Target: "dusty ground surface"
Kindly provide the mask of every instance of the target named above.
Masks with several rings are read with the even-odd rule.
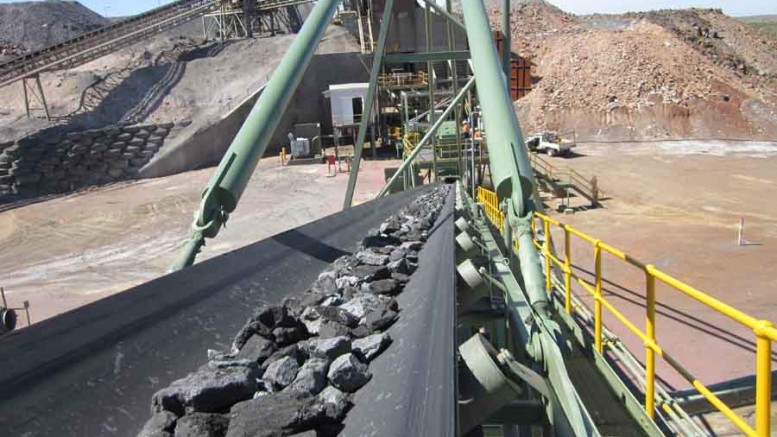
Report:
[[[20,306],[24,300],[30,300],[33,323],[161,276],[176,257],[188,232],[201,192],[215,170],[211,168],[167,177],[120,184],[58,198],[5,211],[0,213],[0,286],[5,287],[10,305]],[[326,165],[280,166],[277,156],[262,161],[225,229],[201,253],[197,260],[206,259],[339,211],[342,207],[348,175],[344,173],[328,178]],[[354,202],[362,202],[373,198],[383,184],[383,167],[397,165],[395,161],[363,162]]]
[[[777,321],[777,277],[772,266],[777,262],[777,204],[771,201],[777,191],[777,143],[753,143],[659,142],[634,144],[585,144],[577,149],[577,156],[569,159],[555,158],[553,164],[566,165],[586,175],[596,175],[606,195],[605,208],[566,215],[554,214],[561,220],[693,286],[702,291],[755,317]],[[711,384],[755,373],[755,351],[752,331],[665,285],[657,283],[658,314],[656,330],[659,344],[703,383]],[[604,296],[639,327],[644,328],[645,277],[642,272],[605,253],[603,257]],[[582,240],[572,237],[572,259],[578,273],[588,278],[594,270],[593,248]],[[622,338],[641,360],[644,354],[642,342],[605,309],[604,323]],[[690,387],[679,374],[657,358],[659,375],[671,388],[684,389]],[[707,418],[724,435],[738,435],[726,418]],[[745,246],[737,246],[737,231],[740,217],[745,218]],[[563,249],[563,235],[557,232],[554,237],[558,251]],[[750,421],[754,420],[751,409],[743,409]],[[777,354],[773,354],[773,365],[777,368]],[[582,296],[588,293],[577,287],[576,291]],[[585,301],[592,306],[592,300],[586,296]]]

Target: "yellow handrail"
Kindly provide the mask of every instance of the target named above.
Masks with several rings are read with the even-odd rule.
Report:
[[[572,314],[571,284],[573,280],[594,297],[594,336],[595,348],[599,353],[603,353],[602,310],[605,309],[644,342],[646,355],[645,364],[645,411],[652,419],[655,414],[655,387],[656,381],[655,358],[656,354],[673,368],[714,406],[748,436],[769,436],[771,427],[771,364],[772,342],[777,341],[777,330],[770,321],[757,319],[663,272],[652,265],[643,263],[620,250],[546,215],[535,212],[532,227],[535,236],[534,243],[546,259],[546,284],[549,293],[553,292],[553,284],[549,277],[551,265],[557,265],[564,274],[564,286],[557,289],[564,295],[565,312]],[[756,339],[756,425],[754,429],[671,356],[664,351],[657,342],[655,326],[656,306],[655,285],[656,279],[691,298],[751,329]],[[631,321],[602,295],[602,255],[603,251],[631,265],[644,272],[646,292],[645,327],[644,331]],[[594,282],[589,282],[571,270],[571,236],[575,236],[593,246],[595,267]],[[503,229],[504,219],[496,193],[478,186],[477,199],[484,207],[487,216],[498,229]],[[564,232],[564,260],[551,252],[550,239],[550,225],[559,228]],[[540,220],[545,237],[542,243],[537,239],[536,220]]]

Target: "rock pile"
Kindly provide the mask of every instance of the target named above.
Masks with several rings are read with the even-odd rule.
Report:
[[[152,417],[145,425],[139,436],[192,436],[199,435],[236,437],[301,435],[318,436],[337,435],[342,428],[342,422],[352,405],[352,395],[373,378],[368,364],[390,346],[392,339],[387,330],[399,317],[400,309],[396,298],[418,267],[419,254],[446,199],[448,186],[439,186],[420,196],[368,234],[355,254],[342,256],[320,274],[309,290],[297,297],[288,297],[279,305],[262,305],[235,336],[231,352],[208,351],[208,364],[154,394],[152,398]]]
[[[118,126],[63,134],[36,134],[17,141],[0,144],[0,202],[6,196],[13,194],[26,197],[71,191],[83,186],[96,185],[132,178],[160,149],[174,126],[173,122],[151,125]]]
[[[109,20],[75,1],[57,1],[0,3],[0,44],[21,47],[28,50],[38,50],[64,41],[98,29],[111,23]]]
[[[744,24],[716,10],[702,9],[668,10],[611,15],[576,16],[565,12],[542,0],[521,0],[513,4],[511,19],[512,50],[532,62],[533,91],[515,105],[522,125],[530,134],[548,130],[563,131],[576,130],[578,141],[686,138],[734,138],[773,139],[777,132],[777,101],[774,90],[777,83],[777,44],[759,35]],[[501,29],[500,6],[493,1],[489,18],[494,29]]]

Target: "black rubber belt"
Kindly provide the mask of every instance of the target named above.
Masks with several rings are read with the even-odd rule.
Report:
[[[228,350],[233,337],[258,305],[264,302],[277,303],[285,296],[302,293],[331,261],[357,248],[364,234],[428,187],[422,187],[417,190],[401,193],[356,207],[198,264],[37,324],[0,339],[0,429],[3,435],[60,436],[135,436],[150,415],[150,399],[153,392],[207,363],[207,348]],[[391,350],[401,349],[402,340],[398,338]],[[408,303],[400,301],[401,308],[408,309]]]
[[[423,249],[419,254],[419,268],[398,298],[400,318],[388,331],[394,340],[390,347],[371,363],[372,380],[355,394],[353,409],[348,414],[341,436],[456,436],[456,391],[454,326],[455,322],[455,260],[453,207],[455,200],[455,190],[451,189],[451,193]]]

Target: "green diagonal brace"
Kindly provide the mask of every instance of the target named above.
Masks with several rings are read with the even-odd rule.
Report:
[[[440,126],[469,91],[475,85],[475,79],[471,78],[459,92],[451,102],[444,112],[435,122],[427,132],[415,148],[381,190],[377,196],[379,198],[387,194],[390,187],[399,176],[405,172],[415,158],[423,148],[427,142],[431,140]]]
[[[343,209],[347,209],[351,207],[363,149],[364,142],[370,117],[373,110],[378,78],[381,69],[385,47],[393,9],[394,0],[387,0],[383,13],[381,27],[379,32],[378,45],[374,53],[369,85],[364,105],[366,109],[366,114],[361,119],[356,143],[354,149],[354,154],[352,166],[343,207]]]

